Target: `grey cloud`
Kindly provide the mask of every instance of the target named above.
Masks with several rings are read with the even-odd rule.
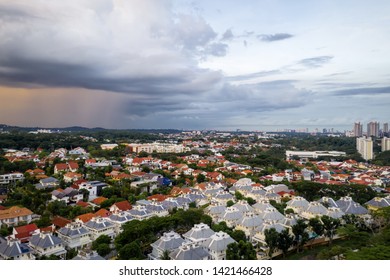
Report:
[[[390,86],[386,86],[388,87],[384,87],[362,88],[353,88],[349,89],[339,90],[333,92],[333,95],[346,96],[368,95],[385,95],[390,94]]]
[[[209,45],[208,46],[205,51],[205,53],[211,55],[219,57],[222,57],[226,55],[227,54],[228,46],[227,44],[221,43],[213,43]]]
[[[293,37],[294,35],[287,33],[278,33],[274,34],[263,34],[257,35],[257,38],[262,41],[267,42],[271,42],[283,40],[288,39]]]
[[[228,41],[234,38],[234,37],[233,33],[231,29],[227,29],[229,30],[226,30],[224,34],[223,33],[222,38],[221,40],[224,41]]]
[[[298,62],[298,64],[302,65],[308,68],[316,68],[321,67],[325,64],[330,62],[333,58],[333,56],[317,56],[319,57],[315,57],[303,59]]]
[[[246,74],[244,75],[230,76],[226,77],[226,80],[229,81],[237,81],[246,80],[263,77],[279,74],[281,74],[281,71],[279,70],[272,70],[268,71],[261,71],[253,73]]]

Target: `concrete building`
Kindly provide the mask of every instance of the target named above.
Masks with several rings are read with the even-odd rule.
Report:
[[[372,137],[365,138],[367,137],[356,138],[356,144],[357,150],[362,156],[365,160],[371,160],[374,158],[373,153],[373,142],[371,138]]]
[[[363,125],[359,122],[355,123],[354,126],[353,133],[354,137],[362,137],[363,135]]]
[[[369,122],[367,125],[367,136],[370,137],[370,136],[379,137],[379,122],[375,122],[377,121],[373,122]]]
[[[383,139],[382,137],[381,144],[381,150],[382,152],[390,150],[390,138],[384,137]]]

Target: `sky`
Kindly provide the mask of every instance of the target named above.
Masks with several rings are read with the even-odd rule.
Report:
[[[74,126],[117,128],[152,128],[242,130],[275,130],[285,128],[330,128],[351,130],[354,122],[390,122],[390,0],[364,1],[358,0],[332,1],[247,0],[179,1],[151,0],[71,0],[63,1],[41,0],[0,0],[0,123],[23,126],[59,127]]]

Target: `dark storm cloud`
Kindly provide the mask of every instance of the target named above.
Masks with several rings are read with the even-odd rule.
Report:
[[[257,38],[262,41],[267,42],[272,42],[276,41],[285,40],[293,37],[294,35],[287,33],[278,33],[274,34],[263,34],[257,35]]]
[[[321,67],[325,64],[330,62],[333,58],[333,56],[317,56],[319,57],[314,57],[303,59],[298,62],[298,64],[302,65],[308,68],[316,68]]]

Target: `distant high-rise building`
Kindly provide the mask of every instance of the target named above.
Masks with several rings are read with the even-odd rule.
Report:
[[[383,133],[388,133],[389,132],[388,123],[383,123]]]
[[[365,160],[369,160],[373,159],[373,142],[371,138],[372,137],[361,137],[356,139],[356,144],[357,150],[362,156]]]
[[[382,137],[381,146],[381,150],[382,152],[390,150],[390,138],[384,137],[383,139]]]
[[[357,137],[362,137],[363,135],[363,125],[359,122],[358,122],[354,124],[354,136]]]
[[[375,137],[379,137],[379,122],[375,122],[377,121],[373,122],[369,122],[367,125],[367,136],[369,137],[373,136]]]

